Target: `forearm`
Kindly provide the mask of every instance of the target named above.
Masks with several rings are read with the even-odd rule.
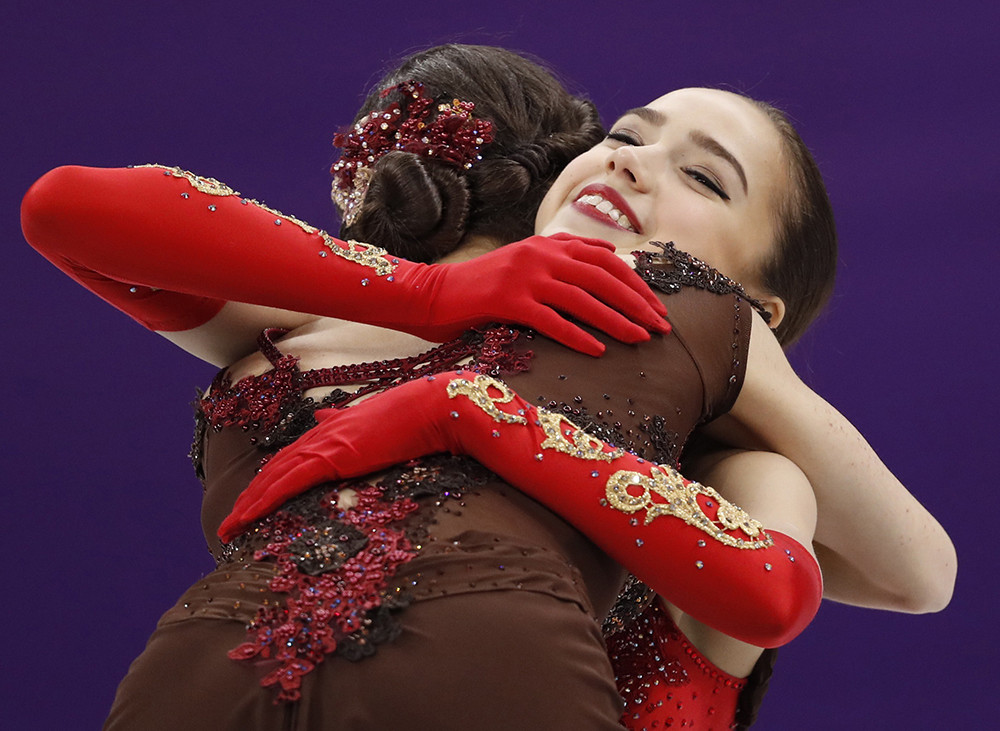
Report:
[[[364,282],[382,283],[392,274],[393,264],[377,250],[340,243],[314,228],[241,197],[226,186],[174,169],[147,167],[127,169],[99,169],[70,166],[50,171],[30,189],[22,206],[22,227],[29,242],[62,270],[104,297],[115,284],[126,284],[135,303],[148,299],[179,297],[207,299],[211,304],[201,308],[200,315],[175,322],[169,317],[170,301],[159,313],[115,295],[114,304],[152,328],[168,331],[198,326],[218,312],[225,300],[232,300],[316,314],[363,318],[368,299]],[[321,288],[329,289],[328,297],[318,295]]]
[[[843,559],[831,565],[826,578],[834,587],[842,584],[835,575],[838,566],[851,566],[864,572],[867,584],[876,588],[868,601],[856,596],[857,603],[876,605],[907,612],[938,611],[949,603],[956,573],[955,549],[943,528],[881,461],[859,432],[836,410],[797,379],[769,332],[752,337],[746,383],[732,414],[741,429],[748,429],[758,443],[792,460],[805,474],[814,488],[819,512],[815,540]]]
[[[131,169],[59,168],[45,175],[29,190],[22,205],[22,226],[26,239],[54,264],[151,329],[171,331],[197,328],[217,314],[226,300],[383,326],[440,343],[459,336],[467,329],[499,321],[526,325],[573,349],[599,356],[605,345],[567,318],[576,318],[628,343],[650,339],[642,323],[659,332],[669,332],[663,305],[636,274],[616,256],[608,242],[564,236],[532,237],[466,261],[430,265],[406,261],[369,244],[335,239],[319,229],[246,198],[221,183],[174,168],[145,166]],[[169,307],[193,303],[189,311],[171,312]]]
[[[407,383],[340,412],[318,412],[319,426],[276,456],[246,491],[219,532],[225,539],[300,491],[323,480],[352,477],[440,450],[472,456],[516,487],[553,509],[625,566],[687,612],[733,636],[761,646],[783,644],[799,633],[813,616],[820,600],[821,584],[814,558],[796,541],[779,533],[767,533],[741,509],[723,499],[711,488],[686,481],[670,467],[654,465],[593,438],[558,415],[526,403],[504,385],[489,378],[461,372]]]

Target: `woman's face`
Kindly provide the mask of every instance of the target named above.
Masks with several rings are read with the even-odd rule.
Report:
[[[645,107],[628,112],[614,124],[606,140],[570,163],[544,198],[536,218],[536,232],[547,235],[562,232],[612,241],[620,253],[648,247],[650,241],[671,242],[755,291],[759,264],[770,251],[775,236],[774,214],[785,180],[782,146],[777,130],[763,112],[738,95],[713,89],[681,89],[661,97]]]

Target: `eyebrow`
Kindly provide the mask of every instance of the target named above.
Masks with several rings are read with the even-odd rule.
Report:
[[[712,137],[699,131],[692,131],[689,136],[694,143],[703,149],[725,160],[733,167],[740,178],[745,196],[748,191],[746,175],[742,166],[734,155],[716,140]]]
[[[692,131],[689,136],[692,142],[706,151],[723,159],[732,166],[740,179],[745,195],[749,191],[745,171],[736,157],[726,148],[714,138],[700,131]],[[633,115],[653,125],[662,126],[667,122],[667,117],[663,113],[649,107],[638,107],[626,111],[623,116]]]
[[[666,115],[649,107],[639,107],[627,110],[622,116],[634,115],[653,125],[661,126],[666,123],[667,119]]]

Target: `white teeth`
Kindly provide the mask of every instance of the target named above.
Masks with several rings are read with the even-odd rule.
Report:
[[[578,197],[578,202],[592,206],[602,213],[606,214],[611,220],[624,229],[635,232],[635,228],[626,215],[614,207],[612,203],[601,196],[596,194],[591,194]]]

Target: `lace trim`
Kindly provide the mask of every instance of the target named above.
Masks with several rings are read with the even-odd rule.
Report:
[[[771,320],[771,315],[764,307],[762,303],[748,295],[742,285],[719,272],[702,261],[676,248],[673,243],[650,242],[661,249],[661,253],[642,251],[633,252],[637,262],[636,270],[647,283],[667,294],[677,294],[683,286],[692,286],[720,295],[735,294],[755,308],[767,323]],[[669,268],[662,268],[663,263],[671,264]]]

